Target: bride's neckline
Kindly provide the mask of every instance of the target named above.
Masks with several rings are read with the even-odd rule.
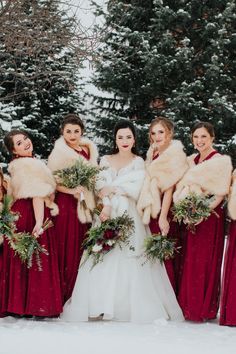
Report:
[[[111,155],[108,155],[104,156],[110,168],[116,172],[117,175],[121,170],[122,170],[128,167],[133,164],[133,163],[138,157],[139,156],[134,156],[131,161],[124,166],[119,169],[117,169],[113,166],[112,165],[109,160],[109,156]]]

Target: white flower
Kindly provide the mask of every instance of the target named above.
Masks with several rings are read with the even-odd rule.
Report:
[[[113,240],[108,240],[107,243],[107,245],[111,246],[116,242]]]
[[[92,251],[95,253],[97,253],[101,251],[102,250],[102,246],[97,244],[96,244],[92,247]]]

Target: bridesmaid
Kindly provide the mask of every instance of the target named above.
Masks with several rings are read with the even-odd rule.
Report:
[[[174,237],[178,236],[179,232],[177,223],[171,221],[172,217],[170,209],[172,202],[173,189],[188,167],[186,155],[183,150],[183,146],[181,142],[173,139],[174,127],[173,123],[167,118],[161,116],[154,119],[151,123],[149,129],[149,135],[150,147],[147,153],[146,166],[147,173],[138,203],[138,210],[142,216],[144,224],[149,224],[150,229],[152,234],[157,233],[164,235],[170,235]],[[174,290],[176,291],[176,267],[173,260],[166,260],[165,265],[169,278]]]
[[[233,182],[229,198],[228,207],[228,211],[230,216],[232,220],[231,221],[228,239],[227,241],[225,257],[224,265],[223,278],[222,293],[220,311],[220,325],[236,326],[236,305],[235,301],[236,295],[236,170],[234,170],[233,178]]]
[[[11,177],[10,184],[10,188],[14,203],[11,210],[19,214],[19,218],[16,224],[17,232],[28,232],[37,237],[41,245],[44,245],[50,255],[41,254],[42,271],[39,271],[35,261],[30,269],[27,265],[22,263],[19,257],[15,255],[13,250],[9,247],[8,242],[4,239],[3,250],[2,277],[2,299],[0,307],[0,312],[6,315],[10,314],[24,316],[29,315],[43,317],[52,317],[59,316],[62,310],[59,276],[57,258],[54,229],[51,228],[43,232],[42,227],[44,218],[49,216],[49,209],[44,207],[44,199],[50,207],[55,207],[55,204],[51,203],[49,199],[50,195],[54,192],[56,186],[52,175],[50,171],[43,162],[33,156],[33,146],[29,137],[26,132],[19,130],[13,130],[4,137],[4,142],[8,150],[13,156],[8,168]]]
[[[180,282],[178,299],[186,320],[201,322],[216,318],[219,305],[220,281],[221,267],[224,244],[224,212],[222,204],[225,195],[228,194],[231,176],[232,168],[230,157],[225,155],[221,155],[213,148],[214,132],[213,126],[207,122],[199,122],[192,128],[192,142],[199,154],[194,154],[189,157],[189,169],[178,184],[173,197],[175,203],[183,199],[191,192],[208,196],[215,196],[209,207],[215,211],[205,220],[197,223],[195,233],[193,233],[184,228],[182,276]]]
[[[92,221],[90,212],[95,206],[93,195],[89,192],[80,186],[72,189],[67,188],[61,185],[57,185],[56,202],[59,208],[59,214],[55,221],[55,226],[57,237],[61,289],[63,304],[71,297],[76,279],[82,251],[81,247],[86,232],[88,228],[88,224]],[[74,114],[67,114],[64,119],[61,126],[61,132],[62,136],[55,142],[55,145],[48,159],[48,167],[53,171],[70,167],[75,164],[76,160],[81,159],[94,165],[97,164],[98,153],[94,144],[88,139],[82,137],[84,130],[84,125],[80,118]],[[85,198],[86,203],[89,209],[83,209],[80,200],[82,191]]]

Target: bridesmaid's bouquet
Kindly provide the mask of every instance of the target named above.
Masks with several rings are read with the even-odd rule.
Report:
[[[211,214],[213,212],[210,208],[210,204],[213,199],[205,196],[199,195],[195,193],[190,193],[186,198],[180,201],[174,205],[172,209],[174,220],[180,223],[182,222],[187,225],[187,228],[193,232],[195,232],[195,227],[197,223],[208,218]]]
[[[46,248],[38,242],[38,238],[30,233],[26,232],[19,232],[13,234],[8,240],[10,247],[14,250],[15,254],[21,259],[22,263],[26,263],[27,267],[30,268],[32,267],[34,256],[39,271],[43,271],[41,261],[40,254],[48,255],[48,252]],[[41,234],[49,228],[53,226],[53,222],[49,219],[46,219],[43,225],[42,224]]]
[[[101,171],[101,167],[91,165],[85,162],[83,158],[78,158],[78,159],[73,166],[66,168],[54,171],[53,173],[57,182],[58,183],[68,188],[74,188],[80,186],[86,187],[88,190],[93,191],[95,190],[95,187],[98,173]]]
[[[15,222],[18,220],[19,216],[18,214],[12,212],[11,209],[12,198],[10,196],[4,195],[2,202],[0,204],[0,234],[1,244],[3,241],[4,236],[7,237],[11,237],[12,235],[15,231]]]
[[[91,258],[93,262],[92,268],[98,263],[103,261],[104,256],[118,245],[121,250],[123,246],[129,246],[129,238],[132,233],[134,229],[134,220],[125,213],[123,215],[115,218],[109,219],[101,223],[101,225],[93,227],[87,232],[87,237],[83,243],[83,247],[85,251],[85,259],[83,263],[88,259]]]
[[[0,217],[0,236],[5,237],[10,247],[23,263],[27,263],[27,267],[30,268],[32,267],[33,257],[35,256],[36,261],[37,265],[39,271],[42,271],[42,267],[41,262],[40,253],[48,254],[47,250],[43,246],[39,244],[38,239],[33,235],[29,233],[23,232],[16,232],[16,222],[20,217],[19,213],[15,213],[11,211],[12,198],[8,196],[4,196],[3,201],[1,204]],[[42,233],[47,229],[53,225],[52,221],[47,218],[42,227]]]
[[[177,252],[176,241],[175,239],[167,237],[166,235],[162,235],[159,233],[157,234],[153,234],[144,239],[144,245],[144,254],[143,254],[146,259],[145,263],[148,261],[154,262],[158,259],[162,265],[164,261],[169,259],[174,258],[175,253]]]

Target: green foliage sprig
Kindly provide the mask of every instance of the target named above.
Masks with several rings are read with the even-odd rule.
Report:
[[[173,220],[180,223],[182,222],[187,225],[187,228],[193,232],[195,232],[196,225],[199,221],[207,219],[211,215],[212,211],[209,206],[213,199],[205,196],[199,195],[195,193],[190,193],[186,198],[182,200],[177,203],[172,207],[172,211],[174,216]]]
[[[32,266],[34,255],[37,264],[38,270],[42,272],[42,267],[40,255],[42,253],[48,255],[48,252],[44,246],[39,243],[37,238],[33,235],[29,233],[25,232],[16,232],[16,222],[20,216],[19,213],[15,213],[11,211],[12,198],[8,196],[4,196],[3,200],[2,207],[0,214],[0,235],[6,238],[11,249],[14,251],[15,255],[19,257],[23,263],[26,263],[28,268],[31,268]],[[42,233],[47,229],[53,225],[52,220],[46,219],[42,227]]]
[[[172,238],[162,235],[160,233],[156,234],[153,234],[144,239],[144,254],[143,254],[147,261],[156,262],[154,261],[159,260],[162,265],[165,260],[167,260],[173,258],[177,250],[176,245],[176,240]]]
[[[93,191],[95,190],[95,187],[98,174],[102,169],[100,167],[94,166],[91,165],[84,162],[82,158],[79,158],[75,163],[73,166],[66,168],[54,171],[54,175],[58,183],[68,188],[74,188],[78,186],[82,186],[87,188],[88,190]]]
[[[101,223],[101,225],[93,227],[87,232],[87,238],[83,241],[83,246],[86,252],[85,256],[85,260],[83,263],[89,258],[92,258],[93,264],[92,268],[98,263],[103,261],[104,256],[117,245],[122,249],[123,246],[129,246],[129,239],[134,229],[134,222],[132,218],[125,212],[123,215],[115,218],[109,219]]]

